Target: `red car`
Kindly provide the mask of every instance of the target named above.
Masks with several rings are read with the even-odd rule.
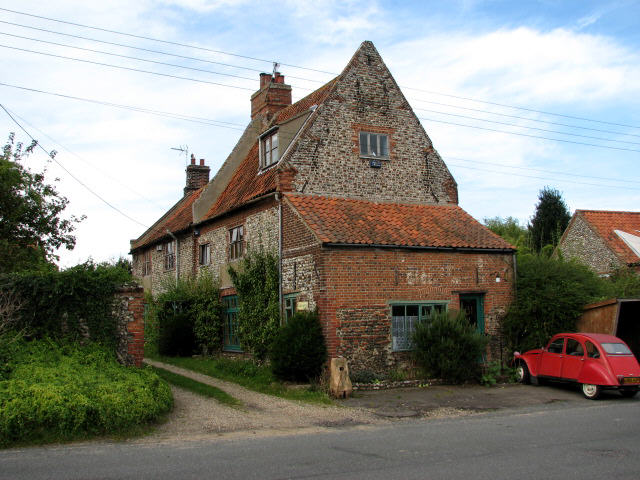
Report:
[[[515,351],[514,358],[518,380],[522,383],[536,383],[544,379],[582,384],[583,395],[589,399],[596,399],[604,389],[616,389],[625,397],[632,398],[640,388],[640,365],[625,342],[612,335],[589,333],[561,333],[552,337],[546,348],[532,350],[521,354]]]

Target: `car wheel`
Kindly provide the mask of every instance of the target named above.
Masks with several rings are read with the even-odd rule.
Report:
[[[594,400],[598,398],[599,397],[601,392],[601,388],[599,385],[589,384],[582,384],[582,391],[584,396],[588,399]]]
[[[626,398],[632,398],[637,394],[638,390],[633,389],[628,389],[624,390],[620,390],[621,395]]]
[[[527,365],[523,362],[519,362],[517,366],[516,367],[516,378],[519,383],[525,384],[529,384],[530,382],[530,374]]]

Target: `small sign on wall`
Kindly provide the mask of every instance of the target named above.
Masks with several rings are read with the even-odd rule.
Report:
[[[297,302],[296,309],[298,311],[308,311],[309,307],[308,302],[306,301],[299,301],[301,302]]]

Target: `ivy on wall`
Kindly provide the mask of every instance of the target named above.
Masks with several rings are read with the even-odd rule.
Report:
[[[115,337],[116,321],[113,310],[113,295],[117,287],[133,280],[125,262],[114,264],[97,264],[89,261],[62,271],[13,273],[0,276],[0,291],[10,292],[20,299],[20,307],[14,328],[23,330],[26,335],[38,338],[47,337],[69,340],[89,339],[113,345]]]

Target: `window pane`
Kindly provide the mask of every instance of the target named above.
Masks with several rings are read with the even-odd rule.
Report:
[[[367,144],[368,134],[363,132],[360,132],[360,154],[363,155],[367,155],[368,153],[368,149]]]
[[[409,316],[417,317],[418,315],[418,305],[407,305],[406,308],[406,315]]]
[[[621,343],[602,343],[601,345],[607,354],[622,355],[628,355],[632,352],[627,348],[627,346]]]
[[[388,145],[388,139],[386,135],[379,135],[380,149],[380,155],[384,157],[388,157],[389,156]]]
[[[370,154],[374,156],[379,156],[379,152],[378,143],[379,135],[369,134],[370,140]]]
[[[400,316],[404,316],[405,310],[405,309],[404,305],[393,305],[392,308],[392,316],[395,317]]]

